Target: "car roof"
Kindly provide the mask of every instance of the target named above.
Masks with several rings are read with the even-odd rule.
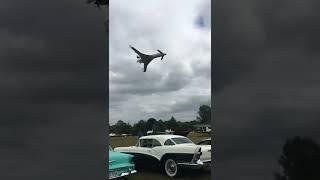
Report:
[[[155,139],[159,141],[163,144],[167,139],[176,138],[188,138],[183,136],[178,135],[164,134],[160,135],[153,135],[143,136],[138,139]]]

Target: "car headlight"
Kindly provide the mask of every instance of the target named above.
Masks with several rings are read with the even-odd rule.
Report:
[[[195,151],[193,156],[192,163],[196,163],[197,161],[198,159],[199,161],[201,154],[202,156],[201,147],[197,147]]]

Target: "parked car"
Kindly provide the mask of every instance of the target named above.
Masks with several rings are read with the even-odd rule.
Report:
[[[211,147],[211,138],[206,138],[208,139],[204,139],[198,142],[197,145],[210,145]]]
[[[211,142],[211,138],[206,138],[208,139],[204,139],[197,143],[197,145],[201,146],[202,148],[209,149],[210,147],[210,150],[207,152],[211,152]],[[209,157],[204,157],[208,155],[209,154],[207,154],[203,156],[202,155],[201,160],[204,160],[208,158]],[[211,155],[210,156],[211,158]]]
[[[116,152],[109,146],[109,178],[107,179],[112,179],[130,175],[131,174],[136,173],[135,166],[133,162],[133,155]]]
[[[134,162],[137,168],[146,167],[153,165],[160,166],[165,172],[168,176],[173,177],[179,174],[180,168],[185,167],[202,167],[206,165],[211,163],[211,147],[206,146],[204,147],[194,144],[191,140],[186,137],[177,135],[164,134],[162,135],[154,135],[144,136],[140,137],[136,145],[128,147],[118,147],[114,149],[115,151],[134,155]],[[202,157],[206,157],[206,159],[200,158]]]

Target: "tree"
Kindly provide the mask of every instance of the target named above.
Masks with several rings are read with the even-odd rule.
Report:
[[[147,130],[146,123],[144,120],[140,120],[139,122],[133,125],[133,133],[132,131],[133,135],[143,134],[141,135],[144,135],[145,134]]]
[[[129,123],[125,123],[121,120],[117,120],[119,121],[114,125],[110,127],[110,132],[112,132],[118,134],[130,134],[132,132],[132,128],[130,124]]]
[[[169,129],[176,130],[180,127],[179,126],[175,118],[172,116],[170,120],[166,121],[165,120],[165,125],[166,129]]]
[[[147,126],[147,130],[151,130],[156,128],[155,127],[157,122],[157,120],[153,118],[149,118],[147,121],[146,126]]]
[[[293,138],[286,141],[283,147],[283,152],[278,161],[282,168],[283,169],[282,174],[278,173],[275,173],[275,179],[278,180],[320,180],[320,148],[318,144],[311,139],[307,138],[302,138],[297,136]]]
[[[210,106],[206,105],[202,105],[199,107],[198,114],[199,116],[196,117],[197,121],[201,123],[210,123],[211,119],[211,110]]]
[[[162,132],[166,130],[164,122],[160,119],[157,124],[158,131],[161,131]]]

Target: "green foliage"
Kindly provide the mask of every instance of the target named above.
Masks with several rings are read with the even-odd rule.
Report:
[[[199,121],[201,123],[209,123],[210,125],[211,119],[211,107],[207,105],[202,105],[199,107],[198,114],[199,116],[196,117],[197,121]]]
[[[133,125],[133,129],[132,134],[135,135],[139,135],[137,134],[142,133],[144,134],[147,130],[147,126],[145,121],[144,120],[140,120],[139,122]]]
[[[211,111],[210,106],[205,105],[201,105],[198,112],[199,116],[196,116],[197,120],[193,120],[188,122],[184,122],[178,121],[172,116],[169,120],[165,121],[161,120],[157,120],[154,118],[150,118],[146,121],[141,119],[138,123],[134,123],[132,127],[129,123],[126,123],[121,120],[118,121],[115,125],[109,126],[110,133],[123,134],[142,135],[146,135],[147,130],[154,130],[154,132],[163,132],[168,129],[170,129],[174,131],[181,131],[185,130],[194,129],[194,125],[201,123],[210,123]]]
[[[112,132],[118,134],[131,134],[132,130],[132,128],[130,124],[129,123],[125,123],[121,120],[119,120],[115,125],[111,126],[110,127],[110,132]]]
[[[157,120],[153,118],[149,118],[146,123],[147,130],[155,129],[155,128],[157,125]]]

